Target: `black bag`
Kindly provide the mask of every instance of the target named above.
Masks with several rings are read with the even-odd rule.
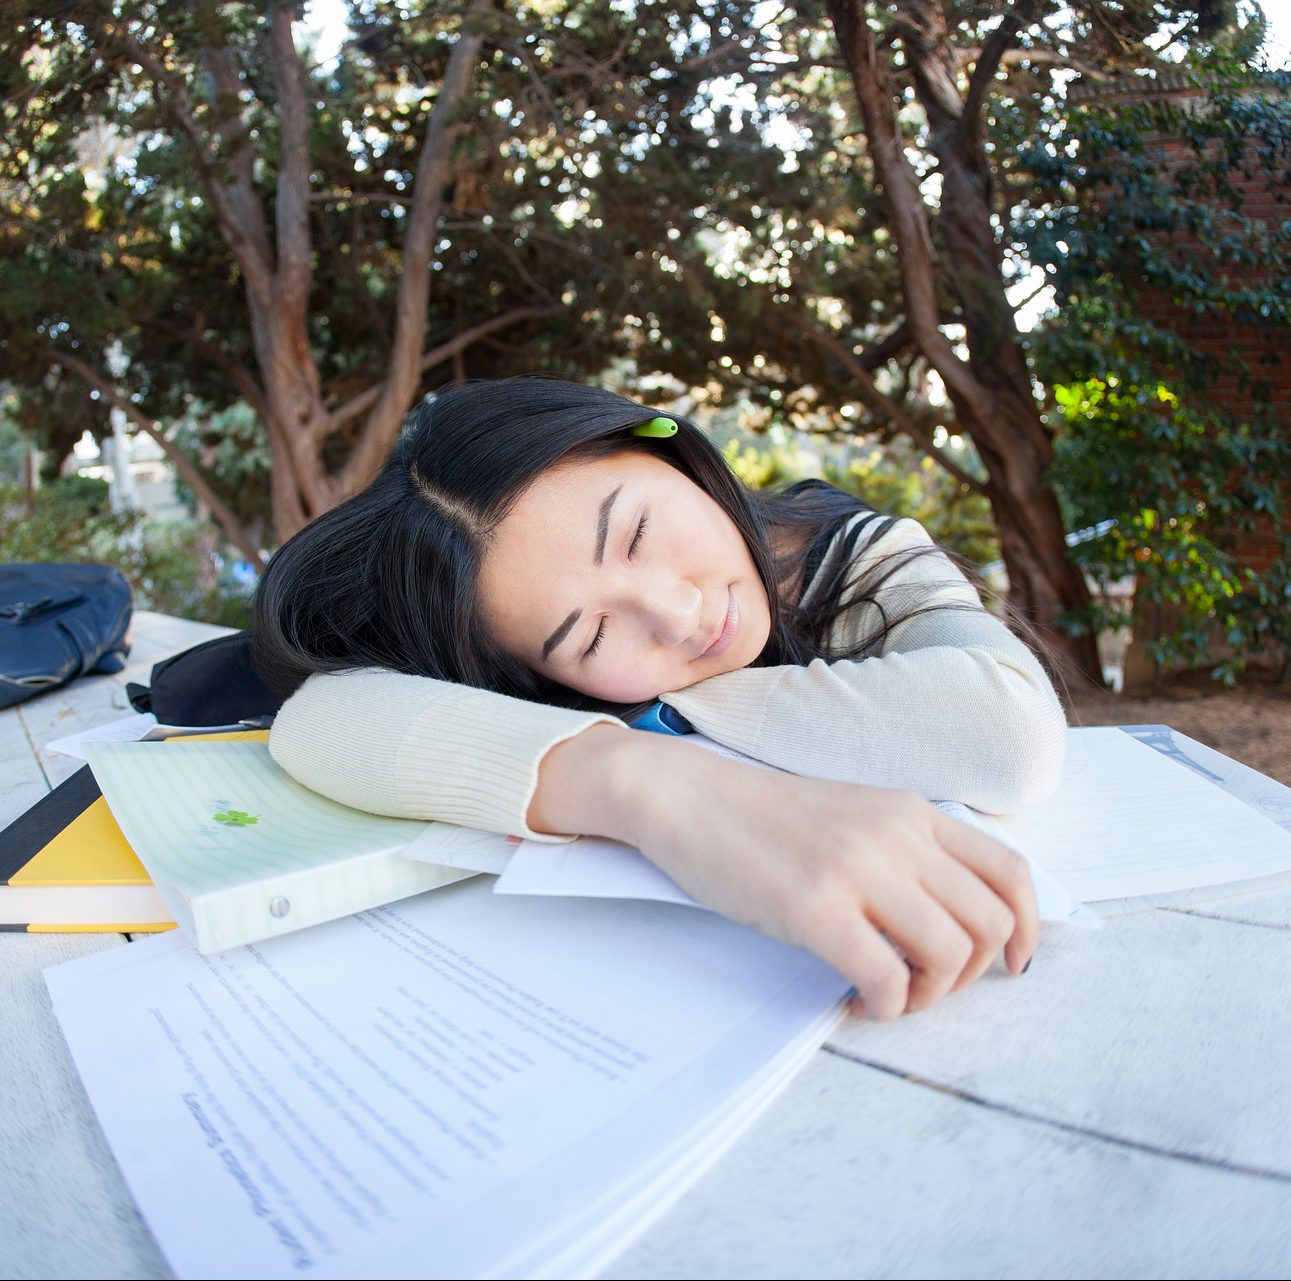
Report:
[[[21,563],[0,565],[0,708],[11,706],[90,672],[113,673],[121,671],[129,648],[126,638],[132,611],[131,589],[119,570],[106,564]]]
[[[206,641],[154,665],[150,688],[130,683],[126,691],[134,710],[153,713],[161,724],[184,726],[224,726],[248,721],[266,726],[284,701],[269,689],[251,664],[252,632],[244,631]]]

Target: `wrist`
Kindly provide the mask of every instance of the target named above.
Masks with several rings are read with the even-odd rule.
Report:
[[[603,836],[648,850],[661,826],[686,825],[695,799],[711,798],[716,792],[714,774],[733,763],[676,737],[641,731],[614,724],[598,724],[549,749],[539,766],[539,780],[527,816],[532,830],[553,833]]]
[[[635,838],[643,794],[642,782],[658,764],[653,759],[660,737],[618,724],[603,723],[592,726],[550,748],[540,762],[538,781],[528,810],[527,821],[532,830],[552,833],[603,836],[630,843]]]

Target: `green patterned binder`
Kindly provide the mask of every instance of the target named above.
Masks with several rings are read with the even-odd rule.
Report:
[[[425,822],[376,816],[328,800],[297,783],[274,762],[264,742],[183,743],[100,742],[85,745],[92,770],[115,819],[180,924],[201,951],[212,952],[282,934],[429,890],[473,874],[463,869],[404,859],[399,852],[429,826]]]

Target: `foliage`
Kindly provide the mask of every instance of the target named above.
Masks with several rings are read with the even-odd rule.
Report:
[[[17,414],[19,398],[14,392],[0,389],[0,483],[20,483],[25,473],[25,466],[31,447],[31,437],[19,422]]]
[[[1033,341],[1037,371],[1054,389],[1053,420],[1062,428],[1053,473],[1074,527],[1114,519],[1115,526],[1075,550],[1088,573],[1103,583],[1130,572],[1138,576],[1133,623],[1149,633],[1161,619],[1173,620],[1149,646],[1159,663],[1197,665],[1207,661],[1218,632],[1228,652],[1211,669],[1227,684],[1263,649],[1291,646],[1291,536],[1282,531],[1279,563],[1261,573],[1239,565],[1233,555],[1235,536],[1263,525],[1280,531],[1285,523],[1291,440],[1270,399],[1269,372],[1285,368],[1291,331],[1291,204],[1286,179],[1291,170],[1291,83],[1281,76],[1227,87],[1211,70],[1209,104],[1190,111],[1146,101],[1072,112],[1062,147],[1031,159],[1066,184],[1069,200],[1024,227],[1032,252],[1055,283],[1060,313]],[[1250,180],[1281,208],[1247,207]]]
[[[859,351],[893,336],[904,318],[889,211],[857,131],[854,98],[822,3],[808,0],[774,9],[726,0],[643,0],[620,6],[593,0],[516,0],[488,24],[486,51],[459,119],[426,326],[430,344],[516,306],[556,305],[556,312],[469,347],[454,367],[438,365],[422,383],[539,371],[593,378],[618,354],[703,390],[708,404],[753,387],[771,415],[790,420],[820,404],[852,407],[858,434],[892,431],[891,419],[858,399],[853,377],[817,336],[822,332]],[[103,0],[70,0],[54,14],[38,0],[20,0],[0,41],[0,168],[8,179],[0,207],[0,352],[20,387],[24,420],[59,457],[98,409],[71,378],[46,378],[51,343],[99,360],[113,340],[124,344],[127,392],[163,423],[185,416],[194,397],[215,414],[246,400],[232,371],[254,369],[256,344],[241,275],[224,242],[189,139],[174,123],[173,98],[125,46],[91,39]],[[350,0],[353,37],[333,61],[309,61],[310,227],[314,259],[308,340],[328,402],[343,401],[384,377],[408,206],[422,137],[460,14],[421,0]],[[244,131],[254,150],[256,194],[272,210],[280,133],[264,6],[211,0],[111,0],[114,25],[163,61],[169,84],[189,96],[197,125],[214,132],[221,108],[212,98],[202,50],[224,43],[239,63]],[[1077,11],[1028,31],[1021,58],[1008,62],[985,106],[995,180],[1009,203],[1030,187],[1018,148],[1048,130],[1067,57],[1098,63],[1150,58],[1141,42],[1174,14],[1135,4],[1116,16]],[[879,384],[932,426],[949,416],[924,404],[928,368],[907,341],[879,365]],[[936,171],[925,122],[913,108],[902,116],[940,243]],[[998,5],[946,5],[957,46],[980,49],[998,18]],[[1000,244],[1006,280],[1023,269],[1015,245]],[[887,39],[901,39],[900,15],[881,9]],[[948,276],[941,301],[950,325],[957,307]],[[335,463],[349,442],[332,442]]]
[[[126,537],[133,528],[134,518],[110,512],[107,481],[71,475],[32,493],[16,485],[0,489],[0,559],[6,562],[113,559],[96,554]]]
[[[16,0],[0,41],[0,356],[19,391],[21,419],[58,455],[104,407],[86,399],[70,357],[103,372],[114,343],[129,362],[115,378],[126,397],[162,423],[206,415],[188,442],[214,468],[214,486],[245,521],[259,519],[247,406],[275,444],[274,491],[296,483],[304,495],[291,511],[274,495],[278,529],[338,498],[372,420],[342,412],[389,377],[408,226],[427,197],[444,200],[432,247],[415,262],[432,273],[429,301],[412,309],[428,348],[498,316],[524,317],[426,370],[407,400],[450,379],[543,371],[595,379],[617,358],[681,382],[703,409],[751,393],[767,420],[798,425],[825,408],[847,412],[858,436],[907,434],[933,455],[943,434],[979,434],[1002,530],[1044,532],[1012,568],[1068,581],[1058,522],[1021,519],[1053,495],[1000,481],[1003,473],[1030,474],[1048,446],[1002,288],[1024,274],[1026,238],[1007,234],[1019,212],[1053,245],[1075,190],[1060,101],[1075,68],[1093,78],[1164,65],[1155,43],[1249,61],[1260,31],[1258,11],[1239,24],[1236,3],[1015,4],[1005,16],[984,0],[862,6],[884,68],[881,90],[915,179],[907,197],[928,233],[898,262],[894,188],[880,187],[830,17],[858,5],[797,0],[778,6],[727,0],[510,0],[504,5],[445,6],[425,0],[349,0],[353,36],[335,59],[302,58],[307,164],[283,164],[291,81],[275,60],[266,17],[295,7],[222,0]],[[420,191],[421,151],[460,32],[484,35],[468,91],[454,104],[443,180]],[[237,246],[264,239],[269,259],[290,258],[292,225],[309,269],[298,331],[281,323],[283,290],[258,303]],[[906,278],[924,267],[932,285],[921,338],[913,339]],[[973,201],[940,198],[955,173],[969,180]],[[968,112],[959,128],[936,119],[938,99]],[[971,220],[977,255],[954,252]],[[1065,382],[1108,372],[1076,363]],[[949,365],[981,394],[956,392]],[[973,508],[949,503],[971,528]],[[238,207],[220,217],[220,191]]]
[[[773,433],[770,439],[731,437],[722,452],[741,479],[755,489],[782,487],[809,476],[818,476],[865,501],[875,509],[893,515],[913,517],[925,526],[935,541],[981,569],[999,558],[999,548],[987,499],[955,481],[930,458],[920,455],[905,442],[895,442],[883,447],[861,443],[844,447],[813,448],[809,439],[781,433]]]
[[[235,403],[226,409],[196,421],[191,415],[179,423],[174,433],[175,442],[188,454],[198,460],[208,484],[236,515],[241,525],[251,533],[252,540],[262,545],[270,541],[269,473],[270,459],[263,425],[247,404]],[[197,497],[181,477],[176,479],[176,495],[191,510],[197,510]]]
[[[232,406],[250,404],[263,419],[283,374],[318,383],[319,403],[334,411],[387,378],[405,238],[422,149],[446,64],[462,26],[461,10],[420,1],[356,0],[349,6],[353,37],[335,60],[302,59],[308,128],[308,253],[312,265],[304,341],[272,359],[214,197],[223,181],[237,181],[242,147],[253,181],[238,210],[243,238],[257,235],[249,207],[261,205],[272,241],[282,166],[281,86],[262,4],[198,0],[71,0],[53,12],[37,0],[19,0],[0,44],[0,355],[18,386],[25,422],[61,457],[86,423],[69,407],[85,390],[69,375],[46,376],[62,350],[102,371],[114,342],[128,362],[116,381],[151,416],[167,424],[188,414],[194,398],[213,415],[206,444]],[[605,6],[597,0],[513,0],[502,10],[470,18],[487,36],[469,91],[455,112],[424,334],[430,348],[479,323],[525,308],[547,308],[428,370],[421,391],[455,378],[543,371],[584,378],[602,370],[609,355],[648,337],[637,298],[649,281],[685,305],[674,329],[680,356],[707,327],[713,282],[697,247],[707,193],[754,171],[763,189],[773,184],[781,154],[740,135],[739,110],[715,104],[713,84],[775,35],[757,30],[749,6],[723,0]],[[361,435],[361,419],[329,435],[326,462],[334,476]],[[681,286],[661,264],[671,246],[698,268]],[[212,88],[220,67],[233,68],[233,95]]]
[[[215,532],[208,526],[171,522],[146,522],[138,512],[113,513],[109,506],[107,481],[70,475],[33,492],[14,486],[0,487],[0,562],[94,562],[115,564],[131,585],[135,607],[231,626],[249,626],[249,612],[244,594],[218,583],[201,584],[196,566],[210,561]]]

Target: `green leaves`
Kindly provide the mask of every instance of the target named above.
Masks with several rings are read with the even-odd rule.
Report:
[[[1052,389],[1056,458],[1052,473],[1073,527],[1113,519],[1113,527],[1073,550],[1090,575],[1105,582],[1132,573],[1136,578],[1135,623],[1150,633],[1158,614],[1176,620],[1151,644],[1158,661],[1210,667],[1216,678],[1229,681],[1262,649],[1291,642],[1286,590],[1291,539],[1281,531],[1291,470],[1291,439],[1271,400],[1270,385],[1284,367],[1291,320],[1291,78],[1215,56],[1192,73],[1199,90],[1175,101],[1129,100],[1074,109],[1041,158],[1047,179],[1070,194],[1064,205],[1031,212],[1017,225],[1031,255],[1054,283],[1060,311],[1030,342],[1037,373]],[[1237,554],[1243,537],[1259,530],[1275,551],[1271,564],[1243,565]],[[1210,657],[1217,639],[1229,650],[1217,664]]]

